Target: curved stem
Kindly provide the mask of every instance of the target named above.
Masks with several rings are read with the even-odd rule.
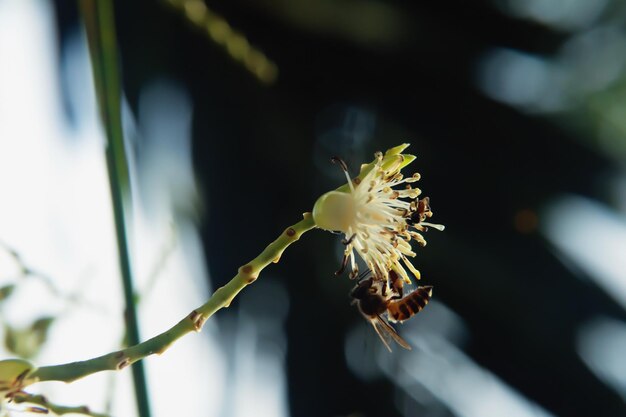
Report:
[[[262,270],[269,264],[278,262],[285,249],[291,244],[299,239],[302,234],[316,226],[310,213],[305,213],[303,220],[289,227],[273,242],[264,249],[262,253],[253,260],[240,267],[236,276],[224,286],[216,290],[207,302],[194,310],[170,329],[148,340],[131,347],[88,360],[52,366],[41,367],[28,376],[28,380],[33,382],[46,381],[58,381],[71,382],[94,373],[107,370],[119,370],[152,354],[161,354],[166,350],[176,341],[188,333],[201,330],[206,320],[221,308],[228,307],[236,295],[244,288],[255,281]]]

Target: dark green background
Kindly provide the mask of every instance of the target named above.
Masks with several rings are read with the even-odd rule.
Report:
[[[508,16],[487,1],[384,2],[402,17],[402,35],[390,43],[364,43],[338,34],[314,32],[245,0],[208,3],[277,63],[281,73],[274,86],[261,85],[217,46],[185,22],[181,14],[157,1],[116,1],[118,32],[125,92],[134,110],[142,87],[161,76],[176,80],[190,91],[194,106],[193,143],[195,168],[206,202],[200,225],[213,284],[217,286],[227,281],[244,261],[253,257],[286,226],[298,220],[302,212],[310,210],[318,195],[341,184],[340,171],[326,160],[333,155],[343,156],[354,171],[359,163],[370,160],[374,152],[407,141],[418,158],[412,167],[422,174],[420,186],[431,199],[436,222],[447,225],[445,233],[428,232],[428,246],[414,260],[427,283],[435,286],[434,297],[454,310],[468,324],[469,336],[463,348],[468,355],[531,400],[558,416],[626,416],[623,400],[588,370],[575,351],[576,334],[582,322],[599,314],[625,319],[625,311],[591,282],[575,278],[536,229],[524,234],[514,229],[514,215],[524,208],[538,213],[546,202],[562,193],[573,193],[607,201],[606,191],[597,180],[612,171],[616,165],[585,140],[585,129],[563,128],[564,113],[558,119],[525,113],[488,99],[475,85],[479,60],[493,47],[506,47],[549,56],[572,34]],[[290,306],[287,322],[289,405],[292,416],[398,416],[394,403],[393,383],[383,378],[364,383],[346,368],[343,337],[360,318],[346,296],[353,283],[332,276],[338,264],[338,236],[312,231],[286,253],[278,266],[272,266],[268,279],[282,280],[289,290]],[[73,1],[58,1],[57,6],[61,38],[79,23]],[[341,129],[350,117],[360,117],[361,140]],[[455,415],[443,406],[433,410],[415,405],[419,416]],[[214,317],[223,326],[238,310],[238,303]],[[336,2],[353,6],[358,14],[359,2]]]

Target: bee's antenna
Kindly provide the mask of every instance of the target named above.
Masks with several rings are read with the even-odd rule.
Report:
[[[359,275],[357,278],[359,283],[367,278],[368,275],[372,272],[370,269],[366,269],[365,271],[360,274]]]

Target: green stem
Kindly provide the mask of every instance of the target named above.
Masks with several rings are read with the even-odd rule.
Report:
[[[138,320],[135,305],[133,283],[125,220],[125,206],[131,208],[128,169],[121,118],[121,87],[119,78],[113,4],[112,0],[78,0],[86,27],[97,95],[103,124],[106,131],[106,157],[113,207],[119,259],[124,292],[125,306],[126,331],[129,345],[137,345],[140,340]],[[143,365],[139,363],[133,367],[133,379],[139,415],[143,417],[150,417],[147,385]]]
[[[26,403],[36,405],[41,407],[32,408],[28,411],[39,414],[46,414],[50,411],[56,415],[73,414],[80,414],[92,417],[109,417],[108,415],[91,411],[87,406],[63,406],[51,403],[42,395],[35,395],[26,393],[21,391],[13,395],[12,398],[15,403],[20,404]]]
[[[152,354],[161,354],[180,338],[193,331],[200,331],[206,320],[221,308],[228,307],[234,298],[242,289],[256,280],[260,272],[269,264],[278,262],[285,249],[291,244],[299,239],[302,234],[316,226],[310,213],[305,213],[303,220],[288,228],[258,256],[253,260],[240,267],[236,276],[224,286],[215,291],[207,302],[193,311],[170,329],[142,343],[89,360],[39,368],[33,373],[28,376],[28,380],[33,382],[46,381],[58,381],[71,382],[94,373],[107,370],[119,370]]]

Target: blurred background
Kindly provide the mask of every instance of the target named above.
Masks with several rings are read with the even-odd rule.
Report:
[[[422,174],[419,186],[431,200],[435,222],[446,224],[445,232],[430,231],[414,262],[422,274],[422,284],[434,285],[433,301],[423,312],[398,328],[414,350],[388,353],[347,297],[354,282],[333,276],[342,256],[340,237],[319,231],[309,232],[226,309],[212,317],[201,334],[187,336],[165,354],[145,360],[153,415],[224,416],[386,416],[427,417],[626,416],[626,3],[616,0],[515,0],[420,2],[370,0],[136,1],[115,3],[124,99],[124,120],[133,181],[132,251],[142,335],[145,339],[167,329],[204,300],[314,204],[319,195],[342,184],[344,175],[328,159],[335,154],[346,160],[353,174],[373,153],[407,141],[417,158],[410,168]],[[103,149],[85,33],[74,0],[0,0],[0,315],[3,325],[3,357],[21,355],[43,365],[90,358],[117,348],[123,341],[123,306]],[[96,375],[68,386],[53,383],[36,386],[56,402],[81,405],[123,416],[135,414],[129,372]]]

